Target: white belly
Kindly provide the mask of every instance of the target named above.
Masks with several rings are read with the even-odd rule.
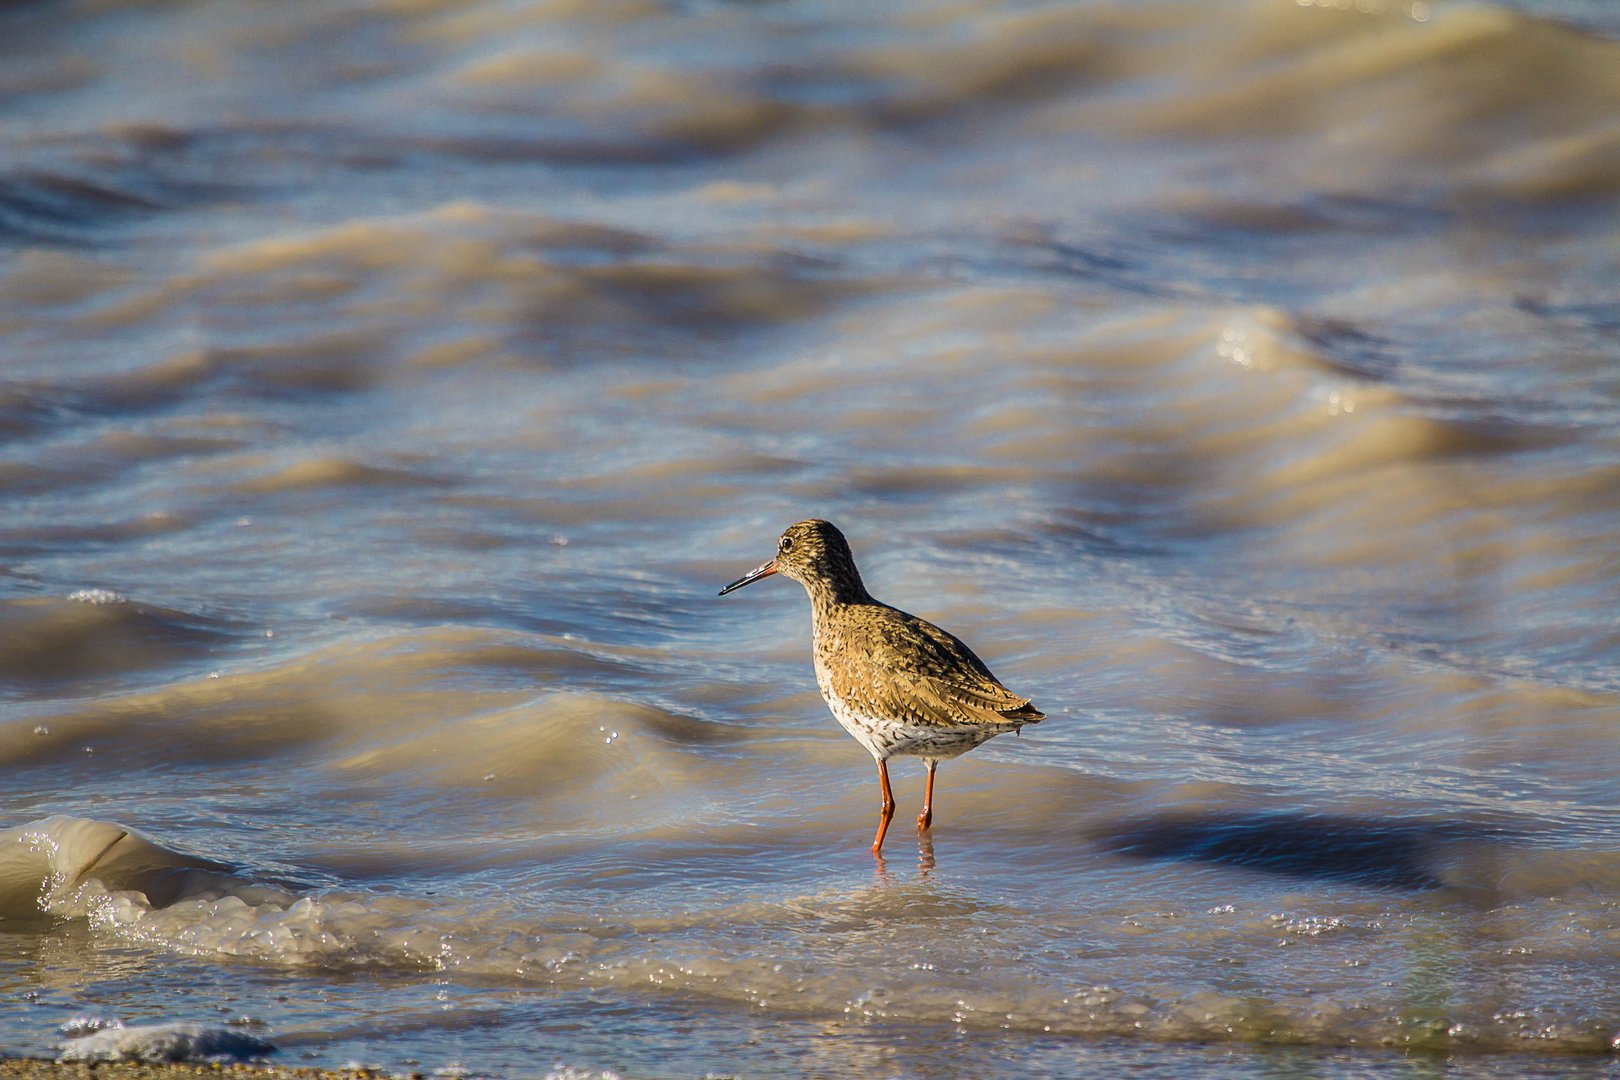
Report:
[[[818,682],[829,708],[841,726],[879,762],[895,756],[915,756],[935,760],[954,758],[972,749],[993,736],[997,732],[972,729],[944,729],[936,726],[911,723],[903,719],[875,717],[840,698],[818,676]]]

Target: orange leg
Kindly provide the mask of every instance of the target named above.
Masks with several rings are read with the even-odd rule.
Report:
[[[935,773],[937,762],[930,759],[927,763],[927,776],[924,802],[917,820],[919,832],[930,828],[932,818],[932,803]]]
[[[871,850],[875,856],[880,853],[885,834],[895,812],[895,803],[891,789],[885,761],[879,759],[877,766],[883,798],[880,815],[880,821]]]

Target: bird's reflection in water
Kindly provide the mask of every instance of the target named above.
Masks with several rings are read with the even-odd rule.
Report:
[[[920,831],[918,837],[918,879],[928,881],[936,867],[935,850],[931,836],[928,831]],[[888,858],[880,854],[874,858],[875,877],[881,882],[892,885],[894,879],[890,871]]]
[[[936,865],[934,846],[930,835],[927,831],[923,831],[919,834],[918,843],[918,855],[919,877],[923,879],[929,878]]]

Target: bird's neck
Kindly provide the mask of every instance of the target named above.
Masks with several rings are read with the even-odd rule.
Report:
[[[874,603],[873,599],[867,591],[857,570],[851,567],[818,576],[803,583],[810,597],[813,607],[824,609],[853,604]]]

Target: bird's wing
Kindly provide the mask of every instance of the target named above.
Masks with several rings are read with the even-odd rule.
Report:
[[[835,688],[843,697],[870,698],[886,712],[910,715],[925,724],[944,726],[980,725],[1006,729],[1025,723],[1038,723],[1044,716],[1029,700],[1005,688],[963,642],[935,625],[896,609],[888,609],[882,617],[863,620],[860,624],[844,628],[854,655],[869,659],[865,662],[877,665],[881,656],[881,670],[865,672],[847,667],[835,681]]]

